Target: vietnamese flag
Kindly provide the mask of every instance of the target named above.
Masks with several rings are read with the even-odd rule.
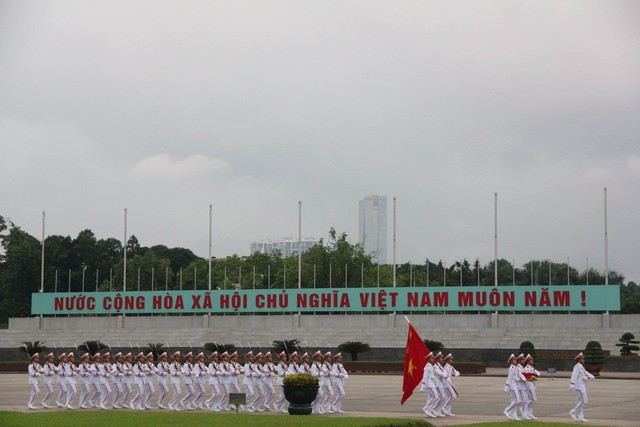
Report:
[[[409,323],[408,335],[406,347],[404,367],[403,390],[403,396],[401,402],[401,406],[412,395],[415,388],[421,382],[426,364],[426,356],[430,352],[413,326]]]

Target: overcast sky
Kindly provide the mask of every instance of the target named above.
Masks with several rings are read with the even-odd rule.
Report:
[[[40,239],[42,211],[46,211],[46,234],[76,235],[88,227],[100,238],[123,238],[124,208],[128,208],[128,230],[145,246],[160,244],[189,248],[202,257],[208,254],[209,204],[213,204],[213,256],[248,255],[251,240],[298,235],[298,200],[303,201],[303,236],[327,237],[330,226],[357,241],[358,201],[369,193],[388,196],[390,261],[392,257],[392,197],[397,197],[397,261],[406,262],[473,260],[492,261],[494,249],[494,192],[498,192],[498,255],[521,265],[532,258],[567,262],[581,271],[588,265],[604,272],[604,187],[608,188],[609,267],[640,283],[640,1],[370,1],[327,0],[213,1],[54,1],[0,0],[0,213]]]

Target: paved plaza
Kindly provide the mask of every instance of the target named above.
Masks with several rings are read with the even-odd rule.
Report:
[[[346,384],[347,395],[343,404],[344,414],[320,415],[333,417],[348,416],[374,416],[408,418],[424,418],[421,409],[425,402],[426,394],[417,390],[404,406],[399,404],[402,393],[402,375],[351,375]],[[619,426],[623,427],[640,426],[640,412],[638,408],[640,401],[640,374],[619,375],[626,379],[618,379],[613,375],[588,382],[589,403],[585,415],[591,425]],[[447,426],[492,421],[508,421],[501,413],[508,403],[509,397],[503,391],[504,377],[498,375],[504,370],[492,369],[489,375],[458,377],[455,382],[461,397],[453,405],[454,417],[427,419],[436,426]],[[540,421],[574,423],[568,413],[575,403],[575,393],[568,389],[568,373],[560,373],[558,378],[542,378],[537,384],[538,403],[534,410]],[[29,391],[26,374],[0,374],[0,411],[28,411],[26,404]]]

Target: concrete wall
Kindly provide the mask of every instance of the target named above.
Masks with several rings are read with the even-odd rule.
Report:
[[[342,342],[355,340],[369,343],[374,348],[405,348],[407,325],[403,315],[384,314],[378,315],[299,315],[167,316],[87,317],[55,317],[9,319],[9,329],[0,330],[0,348],[16,348],[24,341],[40,340],[58,347],[72,346],[88,340],[98,339],[113,346],[118,342],[122,346],[138,343],[143,346],[150,342],[168,343],[170,347],[181,347],[189,343],[194,347],[205,342],[213,342],[233,344],[239,347],[260,346],[266,347],[274,340],[291,339],[296,338],[312,347],[334,348]],[[618,354],[616,343],[623,333],[631,332],[640,338],[640,316],[615,314],[489,314],[444,314],[410,315],[412,322],[423,338],[442,342],[447,348],[500,349],[511,351],[518,348],[521,341],[530,340],[539,349],[582,349],[589,340],[597,340],[613,354]]]

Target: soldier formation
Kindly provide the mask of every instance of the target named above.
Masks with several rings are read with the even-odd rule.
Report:
[[[250,351],[246,353],[244,366],[238,363],[238,352],[211,353],[207,365],[202,351],[195,356],[191,351],[184,355],[184,362],[181,352],[177,351],[171,355],[172,362],[168,362],[169,355],[164,351],[155,364],[153,353],[138,353],[134,358],[132,353],[123,354],[119,352],[113,356],[113,363],[110,353],[82,354],[80,363],[76,365],[74,353],[58,355],[59,361],[57,366],[53,363],[54,353],[45,354],[45,364],[40,365],[38,353],[33,355],[28,369],[31,388],[28,407],[35,410],[41,376],[46,389],[40,405],[45,408],[52,408],[51,399],[54,394],[54,379],[57,375],[58,393],[56,407],[68,409],[128,409],[137,410],[156,409],[151,405],[158,386],[157,408],[177,411],[184,410],[210,410],[215,412],[238,409],[248,412],[274,411],[286,413],[283,380],[285,376],[301,373],[308,373],[319,378],[320,388],[317,399],[313,404],[313,412],[317,414],[343,412],[341,405],[345,396],[344,383],[348,376],[339,353],[332,357],[331,352],[323,354],[319,351],[314,354],[314,362],[309,364],[309,355],[305,352],[301,358],[295,350],[289,358],[285,352],[279,353],[277,366],[273,361],[272,352],[254,354]],[[229,393],[241,393],[239,375],[244,377],[242,382],[246,393],[246,403],[237,408],[229,403]],[[73,407],[79,378],[81,387],[77,407]],[[206,399],[208,382],[210,394]],[[277,391],[272,382],[275,376]]]
[[[423,412],[429,417],[433,418],[438,417],[453,416],[452,409],[453,401],[459,396],[453,384],[452,378],[461,374],[452,366],[453,356],[449,353],[445,358],[440,351],[437,355],[430,351],[425,358],[427,358],[420,390],[427,391],[427,400],[426,404],[423,408]],[[442,363],[444,357],[445,364]]]

